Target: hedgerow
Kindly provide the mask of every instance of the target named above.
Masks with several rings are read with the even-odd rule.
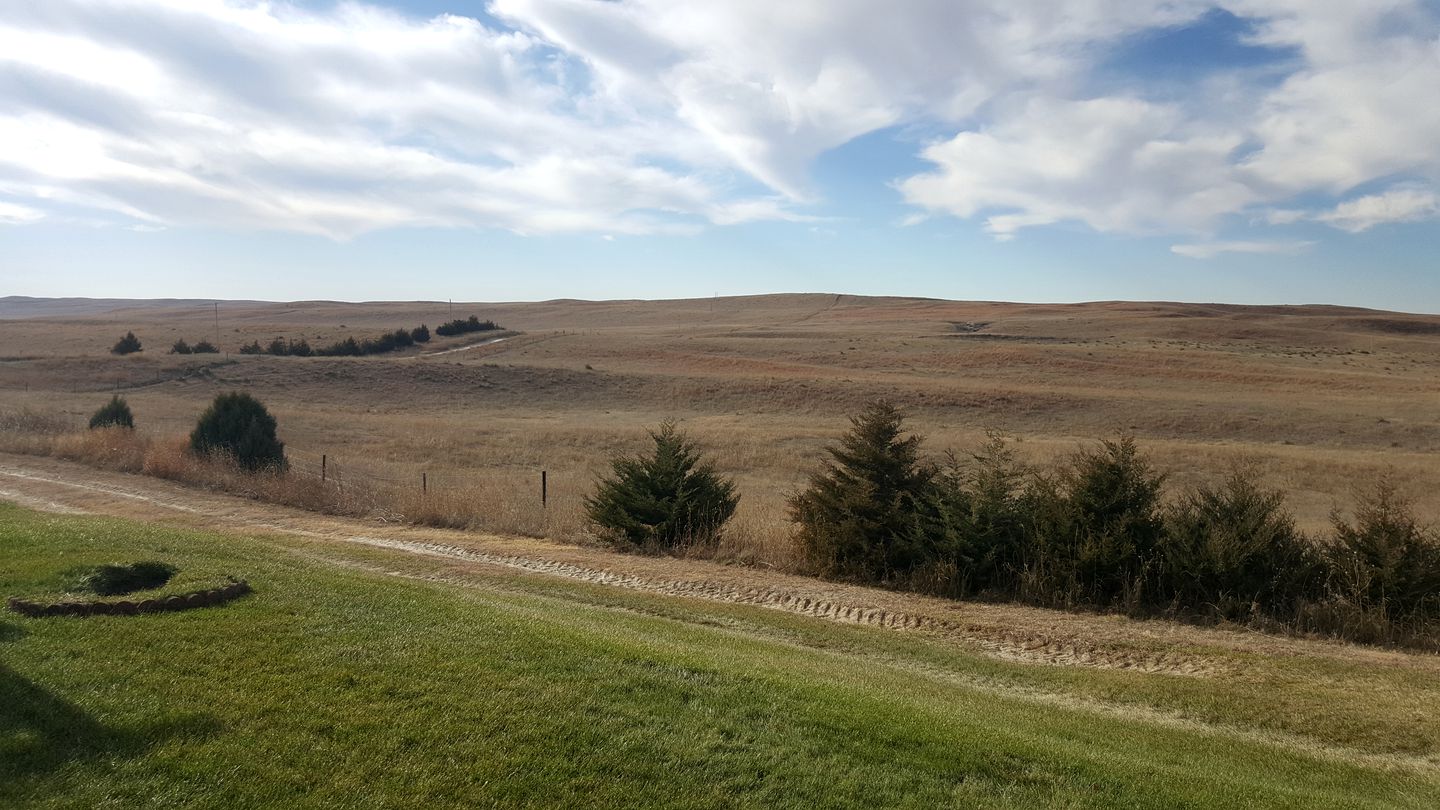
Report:
[[[1360,493],[1354,517],[1335,516],[1329,537],[1311,537],[1298,530],[1280,492],[1262,487],[1256,467],[1239,466],[1217,485],[1205,485],[1166,499],[1164,478],[1151,467],[1133,438],[1123,436],[1080,451],[1056,469],[1038,470],[1019,465],[1005,438],[995,435],[972,456],[935,467],[920,455],[921,436],[905,433],[899,412],[882,402],[859,414],[804,490],[791,499],[791,515],[806,567],[815,575],[952,596],[1015,600],[1043,606],[1076,607],[1284,627],[1366,641],[1405,642],[1440,648],[1440,536],[1415,518],[1412,506],[1387,478]]]

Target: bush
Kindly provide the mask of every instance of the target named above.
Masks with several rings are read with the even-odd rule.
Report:
[[[132,412],[125,400],[117,395],[112,396],[111,400],[96,411],[89,420],[89,429],[112,427],[133,428],[134,424]]]
[[[931,483],[936,472],[919,460],[920,436],[902,436],[902,414],[888,402],[878,401],[852,420],[852,430],[828,451],[833,459],[811,477],[807,489],[790,500],[790,517],[797,525],[797,538],[806,566],[819,575],[864,581],[887,582],[910,575],[920,566],[935,559],[932,536],[925,530],[925,517],[932,501]]]
[[[992,432],[985,444],[964,463],[952,455],[935,480],[932,533],[937,534],[936,551],[943,555],[918,585],[928,592],[959,596],[975,593],[1006,594],[1016,591],[1017,579],[1026,540],[1026,511],[1021,499],[1027,472],[1016,460],[1012,449],[1001,434]]]
[[[143,561],[127,565],[111,564],[101,565],[89,570],[80,580],[80,586],[84,589],[102,596],[113,596],[161,587],[169,581],[178,570],[173,566],[159,561]]]
[[[201,340],[192,346],[192,352],[196,354],[209,353],[218,353],[218,348],[206,340]]]
[[[420,326],[411,331],[411,339],[416,343],[422,344],[431,341],[431,336],[430,331],[425,324],[421,324]]]
[[[138,352],[142,350],[142,345],[138,338],[131,332],[127,332],[111,349],[112,354],[123,355]]]
[[[1283,506],[1284,494],[1260,487],[1256,468],[1240,465],[1218,487],[1202,487],[1190,493],[1169,510],[1162,548],[1162,598],[1187,611],[1203,608],[1221,618],[1241,621],[1262,617],[1289,620],[1303,600],[1318,597],[1324,572],[1312,541],[1297,530],[1293,519]]]
[[[194,353],[192,348],[183,338],[176,341],[175,342],[170,350],[170,354],[177,354],[188,355]]]
[[[1133,611],[1153,597],[1159,574],[1158,546],[1164,529],[1160,498],[1164,477],[1153,472],[1132,438],[1127,436],[1102,442],[1100,449],[1080,451],[1057,478],[1035,480],[1025,498],[1034,523],[1026,554],[1026,597],[1042,604],[1087,604],[1106,607],[1121,606]]]
[[[1359,495],[1353,522],[1337,514],[1332,516],[1335,537],[1326,549],[1331,592],[1334,596],[1367,611],[1372,611],[1389,622],[1409,623],[1440,618],[1440,539],[1433,530],[1418,523],[1411,503],[1399,494],[1392,480],[1385,476]]]
[[[443,336],[454,336],[472,332],[496,330],[501,328],[492,321],[480,321],[477,316],[472,315],[467,319],[456,319],[441,325],[435,329],[436,334]]]
[[[284,356],[289,354],[289,347],[286,341],[282,338],[276,336],[268,345],[265,349],[265,353],[274,356]]]
[[[249,470],[285,466],[283,444],[276,436],[276,421],[259,401],[248,394],[240,392],[220,394],[202,415],[190,437],[190,446],[195,452],[207,455],[223,454],[231,458],[242,467]]]
[[[297,341],[293,341],[289,344],[287,353],[292,356],[307,357],[311,356],[313,352],[311,347],[306,339],[302,338]]]
[[[361,352],[358,342],[352,337],[349,337],[344,340],[316,349],[315,354],[319,356],[359,356]]]
[[[717,474],[712,463],[702,461],[696,447],[669,421],[650,433],[655,450],[650,456],[618,457],[612,460],[612,476],[598,480],[596,495],[584,499],[589,520],[612,539],[647,549],[673,549],[690,544],[712,544],[734,512],[738,502],[733,482]]]
[[[264,353],[264,350],[258,341],[253,341],[249,344],[243,345],[239,348],[239,353],[243,355],[259,355]]]

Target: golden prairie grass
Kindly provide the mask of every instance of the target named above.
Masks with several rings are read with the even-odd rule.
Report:
[[[63,434],[55,438],[51,454],[60,458],[81,462],[97,467],[121,472],[138,473],[144,470],[151,443],[150,439],[131,428],[117,427],[102,427],[79,432]]]
[[[332,511],[590,543],[582,501],[612,454],[643,449],[646,429],[673,417],[739,486],[741,506],[715,554],[741,563],[786,567],[791,553],[785,504],[865,401],[883,395],[903,406],[933,457],[977,447],[991,427],[1016,435],[1020,460],[1047,467],[1097,439],[1129,431],[1177,489],[1214,481],[1239,458],[1260,463],[1266,484],[1283,489],[1305,530],[1325,528],[1331,509],[1348,506],[1353,487],[1392,469],[1426,519],[1440,519],[1439,413],[1434,408],[1440,346],[1437,318],[1334,309],[1119,303],[1043,306],[807,295],[697,301],[456,305],[529,333],[493,346],[432,359],[176,358],[156,353],[176,336],[194,340],[213,327],[213,312],[158,306],[72,320],[0,321],[0,343],[45,347],[38,358],[0,364],[0,407],[59,417],[68,427],[48,433],[0,431],[0,447],[45,452],[117,386],[126,389],[139,426],[154,437],[186,432],[210,398],[223,390],[248,390],[276,414],[296,479],[318,478],[320,454],[328,454],[330,482],[304,496]],[[222,305],[222,343],[317,335],[365,334],[413,322],[439,323],[444,304]],[[129,328],[147,342],[140,357],[110,358],[107,347]],[[539,471],[549,471],[550,503],[539,505]]]

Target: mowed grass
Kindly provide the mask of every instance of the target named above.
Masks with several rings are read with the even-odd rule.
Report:
[[[496,572],[467,578],[378,550],[341,551],[291,538],[230,536],[165,529],[114,520],[47,516],[0,504],[0,595],[43,592],[61,570],[77,565],[151,558],[169,559],[195,580],[246,577],[257,593],[223,607],[135,617],[0,619],[0,807],[65,807],[908,806],[1011,807],[1434,807],[1440,796],[1435,769],[1281,742],[1132,712],[1085,709],[1078,698],[1141,684],[1160,702],[1169,682],[1219,707],[1232,684],[1129,673],[1094,673],[1092,692],[1085,671],[1004,664],[934,646],[909,634],[839,626],[751,607],[724,606]],[[1397,730],[1409,742],[1375,741],[1367,750],[1434,748]],[[1075,695],[1077,706],[1025,694]],[[1348,732],[1333,728],[1313,735],[1338,743]]]

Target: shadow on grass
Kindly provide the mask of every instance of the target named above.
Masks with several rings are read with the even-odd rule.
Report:
[[[15,641],[27,635],[27,631],[21,626],[0,620],[0,643]]]
[[[75,704],[43,688],[0,662],[0,799],[13,792],[24,792],[24,778],[41,776],[69,764],[101,758],[109,760],[136,756],[173,737],[204,738],[219,731],[220,725],[212,716],[195,714],[160,720],[129,727],[112,727],[100,723]]]

